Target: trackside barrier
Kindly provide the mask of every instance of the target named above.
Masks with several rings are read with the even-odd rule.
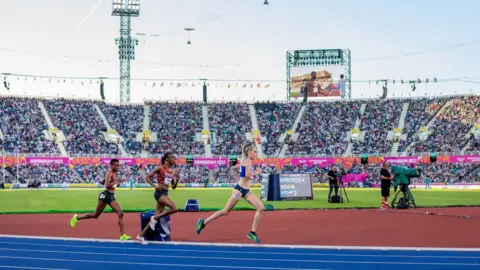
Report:
[[[155,231],[149,230],[147,232],[144,236],[145,240],[152,241],[171,241],[170,216],[165,216],[160,219],[157,223],[155,227]],[[155,215],[155,211],[147,211],[149,212],[144,212],[140,214],[141,222],[141,231],[143,231],[146,226],[149,226],[150,218]]]

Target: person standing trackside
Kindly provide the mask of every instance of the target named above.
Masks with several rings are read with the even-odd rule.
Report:
[[[337,166],[335,165],[333,165],[331,169],[327,174],[327,176],[329,183],[329,188],[328,201],[330,204],[331,200],[331,195],[334,188],[335,190],[335,195],[338,196],[338,192],[339,188],[337,176]]]
[[[383,210],[388,209],[388,198],[390,195],[391,182],[393,178],[389,170],[390,166],[388,162],[384,162],[380,171],[381,187],[382,204],[381,209]]]

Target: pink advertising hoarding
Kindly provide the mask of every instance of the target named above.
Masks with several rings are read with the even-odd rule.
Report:
[[[49,164],[47,165],[56,164],[61,164],[68,165],[69,163],[69,158],[65,158],[59,157],[60,158],[54,157],[26,157],[25,160],[26,163],[31,164],[39,165],[44,164]]]
[[[195,158],[194,161],[194,166],[206,166],[210,169],[212,169],[216,167],[217,166],[228,165],[229,163],[229,159],[227,158]]]

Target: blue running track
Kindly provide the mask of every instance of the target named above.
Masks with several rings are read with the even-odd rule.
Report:
[[[372,269],[402,270],[423,269],[450,269],[480,269],[480,249],[452,249],[448,250],[434,249],[412,249],[369,247],[336,247],[294,246],[214,244],[202,243],[157,243],[143,246],[132,241],[125,243],[113,240],[106,240],[46,238],[40,238],[0,235],[0,269],[86,269],[90,270],[121,269],[257,269],[340,269],[344,270],[353,269],[357,270]]]

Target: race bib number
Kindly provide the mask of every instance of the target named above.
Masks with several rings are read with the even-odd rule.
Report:
[[[237,200],[240,200],[241,196],[241,193],[234,193],[233,197]]]
[[[105,194],[101,193],[103,194],[100,194],[99,199],[105,199]]]
[[[171,184],[171,183],[173,180],[173,176],[169,175],[166,175],[165,178],[164,183],[167,185]]]

